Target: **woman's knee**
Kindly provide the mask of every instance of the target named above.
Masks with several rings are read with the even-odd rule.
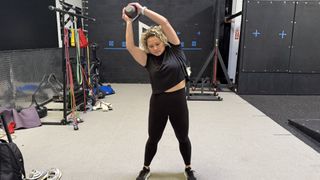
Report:
[[[177,136],[177,138],[180,144],[181,143],[189,143],[190,141],[189,137],[187,136],[189,135],[184,135],[186,136]]]

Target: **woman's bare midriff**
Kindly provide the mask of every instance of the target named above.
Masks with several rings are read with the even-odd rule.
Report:
[[[184,88],[186,83],[185,84],[185,80],[183,80],[177,84],[173,87],[165,91],[166,92],[173,92],[181,89]]]

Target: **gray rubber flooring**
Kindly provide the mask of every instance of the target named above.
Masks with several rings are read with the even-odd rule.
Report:
[[[192,144],[192,165],[199,180],[309,180],[319,180],[320,174],[320,157],[319,153],[276,122],[267,115],[237,95],[231,92],[222,92],[223,101],[219,102],[189,101],[190,123],[190,137]],[[15,131],[14,140],[20,148],[24,156],[26,170],[39,169],[59,168],[63,172],[62,180],[133,180],[142,166],[144,153],[144,146],[147,139],[147,123],[148,103],[151,92],[149,84],[111,84],[116,94],[107,97],[103,100],[112,104],[114,109],[108,112],[98,111],[79,113],[84,122],[79,125],[79,131],[74,131],[72,126],[52,126],[48,125],[30,129]],[[184,167],[183,161],[179,151],[179,147],[170,123],[168,123],[158,147],[158,151],[152,163],[150,180],[180,180],[184,179],[183,171]],[[63,116],[51,111],[43,121],[60,121]]]
[[[320,96],[299,96],[289,95],[291,96],[285,95],[241,95],[241,97],[254,106],[267,115],[277,123],[286,129],[291,133],[315,150],[320,154],[320,143],[307,135],[303,132],[296,128],[288,124],[288,119],[298,119],[302,120],[307,119],[320,119]]]

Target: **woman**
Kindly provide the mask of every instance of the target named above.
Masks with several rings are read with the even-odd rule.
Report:
[[[144,6],[143,8],[139,3],[130,3],[129,5],[135,6],[138,12],[155,22],[159,26],[154,26],[145,31],[142,35],[141,41],[143,46],[143,50],[134,45],[132,21],[125,13],[125,7],[121,16],[126,23],[126,47],[135,60],[141,65],[146,68],[149,73],[152,90],[152,94],[150,100],[148,126],[148,131],[149,137],[146,144],[145,150],[144,165],[136,180],[146,180],[150,175],[150,164],[157,150],[157,146],[165,128],[168,118],[172,125],[176,136],[179,142],[179,148],[185,164],[185,174],[188,180],[196,180],[191,165],[191,144],[188,135],[189,124],[188,113],[188,109],[185,94],[185,77],[178,62],[178,58],[186,61],[185,56],[180,46],[180,41],[175,31],[166,18]]]

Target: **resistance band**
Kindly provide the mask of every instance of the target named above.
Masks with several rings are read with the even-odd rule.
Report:
[[[77,18],[74,18],[75,35],[76,49],[76,59],[77,63],[76,67],[77,81],[80,86],[82,83],[82,74],[80,66],[81,66],[80,59],[80,49],[79,38],[79,34],[77,30]]]

